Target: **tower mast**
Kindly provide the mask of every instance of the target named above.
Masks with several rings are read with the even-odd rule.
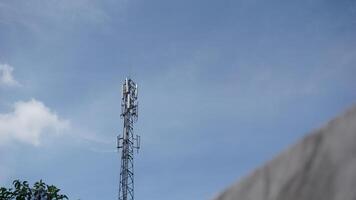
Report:
[[[119,195],[118,200],[134,200],[134,167],[133,163],[134,153],[134,149],[138,150],[140,147],[140,138],[138,135],[134,135],[133,130],[133,123],[137,121],[138,115],[138,89],[137,85],[132,79],[126,78],[124,83],[122,87],[121,118],[123,118],[124,123],[123,128],[123,136],[119,135],[117,139],[117,147],[121,152],[121,168],[120,172]]]

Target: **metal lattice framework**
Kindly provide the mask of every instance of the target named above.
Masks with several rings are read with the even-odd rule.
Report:
[[[121,105],[122,111],[121,116],[124,121],[123,132],[123,136],[119,135],[117,139],[117,148],[121,150],[121,169],[120,174],[119,195],[118,200],[134,200],[134,167],[133,163],[134,153],[134,149],[138,150],[140,147],[140,137],[133,134],[133,123],[137,121],[138,115],[138,89],[136,83],[130,79],[126,78],[122,88],[122,101]]]

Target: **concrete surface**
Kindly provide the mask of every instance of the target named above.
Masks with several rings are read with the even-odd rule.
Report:
[[[331,121],[319,130],[314,131],[308,135],[301,141],[284,152],[245,178],[217,196],[214,200],[356,200],[356,106],[347,111],[347,112]]]

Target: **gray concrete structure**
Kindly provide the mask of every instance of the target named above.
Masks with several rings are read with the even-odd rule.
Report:
[[[282,153],[274,159],[256,170],[251,174],[245,178],[217,196],[214,200],[356,200],[356,106],[347,111],[347,112],[331,121],[320,129],[315,131],[308,135],[301,141]]]

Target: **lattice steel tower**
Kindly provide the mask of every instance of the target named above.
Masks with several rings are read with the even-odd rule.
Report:
[[[138,115],[138,91],[137,84],[127,77],[122,87],[122,100],[121,105],[122,111],[121,116],[124,120],[123,131],[123,136],[119,135],[117,139],[117,148],[121,150],[121,169],[120,174],[119,195],[118,200],[134,200],[134,169],[133,167],[134,149],[138,150],[140,147],[140,138],[138,135],[134,135],[133,130],[133,123],[137,121]]]

